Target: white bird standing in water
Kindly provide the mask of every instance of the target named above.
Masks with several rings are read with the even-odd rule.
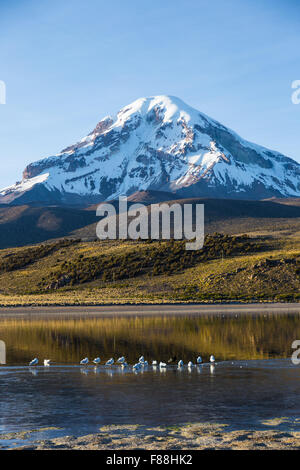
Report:
[[[125,357],[123,356],[121,357],[119,357],[116,362],[120,364],[126,363],[125,362]]]
[[[45,367],[49,367],[50,365],[51,360],[49,359],[44,359],[44,365]]]
[[[201,364],[203,361],[202,362],[202,358],[203,357],[199,356],[197,358],[197,364]]]
[[[145,362],[144,357],[145,356],[141,356],[138,361],[140,363],[144,363]]]
[[[211,363],[215,363],[215,359],[214,355],[211,355],[210,357],[210,361]]]
[[[115,359],[111,358],[106,362],[106,365],[113,365],[114,364],[114,360]]]
[[[194,362],[190,361],[188,363],[188,367],[191,368],[192,368],[194,364],[192,363]]]
[[[81,366],[82,365],[87,365],[89,363],[89,359],[87,357],[83,359],[80,361]]]
[[[160,368],[166,368],[167,366],[167,364],[163,362],[160,362],[159,365]]]
[[[101,360],[100,357],[98,357],[94,359],[93,362],[95,364],[100,364]]]
[[[38,358],[34,358],[29,364],[29,366],[36,366],[37,365],[39,361],[38,362]]]
[[[179,360],[178,365],[178,367],[183,367],[184,363],[183,360]]]
[[[133,370],[138,370],[142,368],[140,367],[142,367],[140,362],[139,362],[135,364],[134,363]]]
[[[152,361],[152,366],[157,366],[158,362],[155,360]]]

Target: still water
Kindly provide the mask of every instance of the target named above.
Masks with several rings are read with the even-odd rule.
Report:
[[[82,434],[97,431],[102,424],[143,424],[152,425],[210,421],[226,423],[235,428],[243,427],[262,428],[266,420],[283,417],[286,425],[300,430],[300,366],[293,365],[290,358],[292,352],[291,343],[300,337],[300,315],[266,315],[227,317],[219,315],[205,317],[181,316],[117,317],[62,317],[0,318],[0,339],[5,341],[7,349],[7,364],[0,367],[0,434],[50,427],[60,428],[51,435]],[[100,355],[102,364],[109,358],[124,355],[129,363],[133,364],[142,353],[149,362],[154,359],[166,361],[171,357],[195,362],[200,353],[206,363],[199,367],[178,369],[174,363],[165,370],[149,367],[138,373],[115,366],[108,368],[103,365],[82,367],[78,365],[81,358],[87,356],[91,359]],[[56,363],[48,369],[41,366],[29,368],[27,364],[34,357],[39,357],[41,365],[44,358],[49,358]],[[215,368],[208,365],[209,354],[215,354],[217,362]]]

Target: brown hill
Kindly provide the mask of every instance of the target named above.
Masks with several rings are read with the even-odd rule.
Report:
[[[67,207],[33,207],[25,205],[23,206],[10,206],[0,207],[0,248],[20,246],[37,243],[47,240],[66,236],[75,230],[93,223],[97,219],[94,213],[80,209],[76,209]]]
[[[295,199],[265,200],[261,201],[247,200],[195,198],[184,199],[162,200],[164,196],[175,195],[168,193],[164,193],[153,191],[144,191],[135,193],[133,200],[128,198],[128,206],[136,202],[141,202],[148,205],[163,202],[167,204],[179,203],[180,205],[187,204],[204,204],[205,210],[205,233],[222,232],[231,234],[242,233],[248,233],[258,231],[276,232],[281,231],[295,232],[300,231],[300,205],[295,204]],[[96,223],[75,231],[76,236],[87,240],[95,238],[96,228]],[[111,201],[118,212],[118,200]],[[95,211],[97,206],[93,205],[88,209]]]
[[[216,231],[228,233],[244,233],[256,231],[275,231],[286,230],[294,232],[300,231],[300,202],[294,199],[259,201],[196,198],[171,200],[172,194],[156,191],[141,191],[129,197],[129,206],[133,203],[140,202],[148,205],[163,202],[170,204],[176,202],[180,204],[205,204],[205,233],[211,233]],[[94,205],[86,209],[81,208],[52,206],[45,207],[26,205],[21,206],[0,206],[0,248],[19,246],[37,243],[52,239],[64,237],[82,238],[86,240],[94,240],[96,236],[96,224],[99,219],[96,216],[96,206]],[[118,210],[118,201],[114,200],[113,204]]]

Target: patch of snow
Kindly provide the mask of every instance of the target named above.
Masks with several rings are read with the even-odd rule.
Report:
[[[1,195],[4,195],[13,191],[20,192],[27,191],[37,184],[39,184],[43,183],[48,179],[49,175],[49,173],[45,173],[29,179],[25,179],[20,182],[16,183],[13,185],[9,187],[3,188],[0,192]]]

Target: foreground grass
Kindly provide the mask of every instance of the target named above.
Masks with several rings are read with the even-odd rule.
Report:
[[[18,444],[13,445],[12,448],[42,450],[60,449],[95,450],[109,450],[144,449],[149,450],[202,449],[233,449],[237,450],[282,449],[300,449],[300,433],[294,429],[292,422],[288,431],[282,429],[281,424],[285,422],[286,418],[280,418],[274,423],[261,423],[265,426],[263,430],[243,429],[234,430],[222,423],[194,423],[182,425],[170,426],[117,425],[102,426],[97,433],[78,437],[70,436],[41,440],[37,441],[33,434],[37,431],[18,433],[3,436],[7,445],[2,447],[9,447],[9,439],[20,440]],[[23,445],[21,440],[25,441]]]

